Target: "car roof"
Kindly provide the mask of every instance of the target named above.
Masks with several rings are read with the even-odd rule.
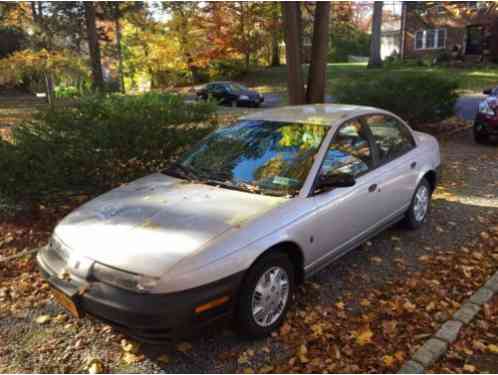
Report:
[[[391,114],[378,108],[364,106],[341,104],[314,104],[310,105],[288,106],[261,111],[241,117],[244,120],[262,120],[280,122],[287,122],[313,124],[329,126],[332,126],[338,122],[347,118],[364,115],[365,114],[378,113]]]

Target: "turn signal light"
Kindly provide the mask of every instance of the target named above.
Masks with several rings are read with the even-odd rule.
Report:
[[[227,302],[231,298],[228,296],[224,296],[217,299],[211,301],[205,304],[197,306],[195,309],[195,313],[198,314],[206,311],[219,306]]]

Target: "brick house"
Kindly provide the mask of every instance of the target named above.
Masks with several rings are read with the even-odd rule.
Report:
[[[498,61],[498,12],[496,3],[487,1],[479,2],[475,1],[455,2],[421,2],[412,1],[403,3],[401,27],[401,58],[421,58],[438,56],[445,51],[455,58],[477,62],[478,61]]]

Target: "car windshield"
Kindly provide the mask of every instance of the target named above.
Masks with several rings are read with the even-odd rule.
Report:
[[[326,126],[257,120],[244,120],[230,127],[221,129],[211,134],[197,145],[166,173],[189,179],[213,183],[224,187],[271,195],[295,195],[302,186],[312,165],[315,156],[328,129]]]
[[[240,84],[236,83],[231,83],[227,85],[230,91],[234,92],[241,91],[246,91],[250,90],[246,87]]]

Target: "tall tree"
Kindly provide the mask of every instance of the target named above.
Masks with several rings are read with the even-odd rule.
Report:
[[[103,91],[104,86],[104,82],[102,69],[100,49],[97,31],[96,20],[96,13],[95,6],[93,2],[84,2],[85,7],[85,11],[87,31],[88,43],[90,56],[92,76],[92,86],[93,90]]]
[[[376,68],[382,66],[382,62],[380,50],[381,48],[381,27],[382,23],[383,1],[374,1],[374,6],[372,20],[372,27],[370,47],[370,55],[368,65],[369,68]]]
[[[318,2],[315,11],[311,57],[311,62],[309,70],[306,97],[306,103],[323,103],[325,99],[325,90],[327,79],[326,75],[327,61],[328,32],[330,12],[330,2]]]
[[[280,66],[280,59],[279,36],[279,29],[280,19],[279,8],[278,3],[270,2],[270,7],[271,7],[270,11],[271,17],[270,29],[271,35],[271,59],[270,66],[275,67]]]
[[[313,22],[313,36],[311,50],[311,58],[307,91],[304,90],[304,83],[302,69],[302,58],[299,47],[300,43],[300,38],[299,25],[303,23],[299,20],[301,12],[298,10],[299,6],[299,2],[284,2],[282,4],[286,46],[286,54],[288,74],[288,84],[289,104],[293,105],[304,104],[305,102],[312,103],[324,102],[326,82],[326,72],[328,48],[328,28],[330,13],[330,2],[318,2],[315,8],[315,14]]]
[[[115,25],[116,45],[116,51],[118,62],[118,76],[120,91],[124,93],[125,91],[124,79],[123,66],[123,57],[121,41],[122,37],[121,16],[122,18],[121,2],[113,2],[109,4],[111,4],[112,8],[112,17],[114,21]]]
[[[305,100],[304,82],[301,63],[300,38],[299,26],[300,22],[298,19],[300,12],[298,11],[299,3],[297,2],[282,2],[282,8],[285,34],[286,56],[288,75],[287,83],[288,87],[289,104],[294,105],[304,104]]]

